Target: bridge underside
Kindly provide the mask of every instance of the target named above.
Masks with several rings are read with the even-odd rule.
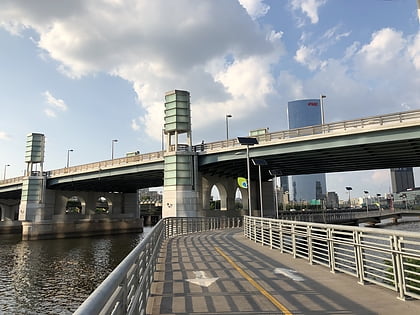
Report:
[[[79,177],[75,175],[66,178],[52,179],[48,181],[47,188],[56,190],[81,191],[95,191],[112,192],[135,193],[137,190],[142,188],[157,187],[163,186],[163,169],[161,170],[156,170],[137,173],[115,174],[110,171],[100,173],[96,172],[89,175],[84,174]]]
[[[341,172],[408,167],[420,167],[420,133],[417,128],[407,128],[403,131],[399,130],[383,131],[373,131],[368,134],[342,135],[335,137],[320,135],[318,139],[309,139],[305,141],[282,143],[275,145],[250,147],[250,158],[262,158],[267,161],[267,165],[261,167],[263,180],[271,178],[268,170],[275,170],[280,171],[281,175],[296,175],[337,172]],[[246,177],[246,156],[242,147],[242,152],[227,152],[223,154],[203,156],[200,162],[200,171],[205,174],[232,177],[241,176]],[[258,168],[251,165],[251,178],[258,179]]]

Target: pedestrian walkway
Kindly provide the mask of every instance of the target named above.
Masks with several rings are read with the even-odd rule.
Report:
[[[162,249],[146,313],[150,315],[213,314],[256,314],[260,315],[271,314],[396,314],[401,315],[420,314],[420,300],[397,300],[397,293],[372,284],[364,285],[358,284],[356,278],[340,273],[333,274],[325,267],[318,265],[311,265],[305,260],[295,259],[290,255],[264,247],[245,238],[241,229],[230,229],[190,234],[169,239]]]

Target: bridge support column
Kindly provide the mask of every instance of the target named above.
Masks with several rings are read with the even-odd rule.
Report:
[[[164,180],[164,189],[162,211],[162,217],[197,217],[201,211],[197,181],[197,165],[196,152],[192,152],[191,135],[190,94],[186,91],[175,90],[165,94],[165,126],[164,131],[166,135],[166,150],[164,160],[164,167],[165,171]],[[179,139],[180,135],[186,135],[187,144],[180,144]]]

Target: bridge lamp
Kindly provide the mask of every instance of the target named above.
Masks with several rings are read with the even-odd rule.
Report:
[[[112,161],[114,158],[114,145],[117,141],[118,143],[118,139],[114,139],[113,141],[112,139],[112,143],[111,156]]]
[[[3,180],[7,179],[6,178],[6,170],[8,166],[9,168],[10,164],[5,164],[4,169],[4,173]]]
[[[252,206],[251,199],[251,189],[250,172],[249,153],[249,146],[252,145],[258,144],[258,140],[256,138],[250,137],[237,137],[238,142],[242,145],[246,145],[246,150],[247,170],[247,182],[248,200],[248,204],[249,216],[251,216],[251,204]]]
[[[228,119],[233,117],[231,116],[233,115],[227,114],[226,117],[226,139],[228,142],[229,136],[229,130]]]
[[[276,187],[277,189],[277,177],[278,175],[282,175],[282,172],[279,170],[269,170],[270,175],[273,176],[273,186],[274,202],[276,213],[276,219],[280,218],[279,217],[278,208],[278,197]]]
[[[350,193],[352,189],[352,187],[348,186],[345,187],[349,194],[349,205],[351,208],[351,200]]]
[[[323,126],[325,124],[324,109],[324,103],[323,99],[327,97],[324,95],[320,95],[320,99],[321,111],[321,125]]]
[[[368,212],[368,196],[369,192],[366,190],[365,189],[364,193],[366,196],[365,201],[366,199],[366,204],[367,214]]]
[[[68,149],[67,152],[67,157],[66,168],[69,168],[69,162],[70,152],[71,152],[75,151],[72,149]]]
[[[263,217],[263,198],[262,189],[261,170],[261,166],[263,166],[267,165],[267,164],[266,160],[262,159],[252,159],[253,164],[257,166],[258,166],[259,174],[259,185],[260,201],[260,205],[261,217]]]

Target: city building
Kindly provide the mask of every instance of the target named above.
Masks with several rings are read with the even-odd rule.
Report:
[[[316,125],[321,125],[322,121],[322,115],[320,99],[304,99],[302,100],[297,100],[288,102],[287,112],[289,129],[293,129]],[[310,174],[308,175],[297,175],[291,176],[292,188],[292,200],[295,202],[310,202],[313,200],[321,200],[325,199],[326,189],[326,178],[325,174]]]
[[[404,191],[408,189],[412,189],[415,187],[414,178],[413,168],[412,167],[409,167],[405,168],[393,168],[389,171],[391,171],[391,178],[392,192],[394,193],[398,193],[402,191]]]

